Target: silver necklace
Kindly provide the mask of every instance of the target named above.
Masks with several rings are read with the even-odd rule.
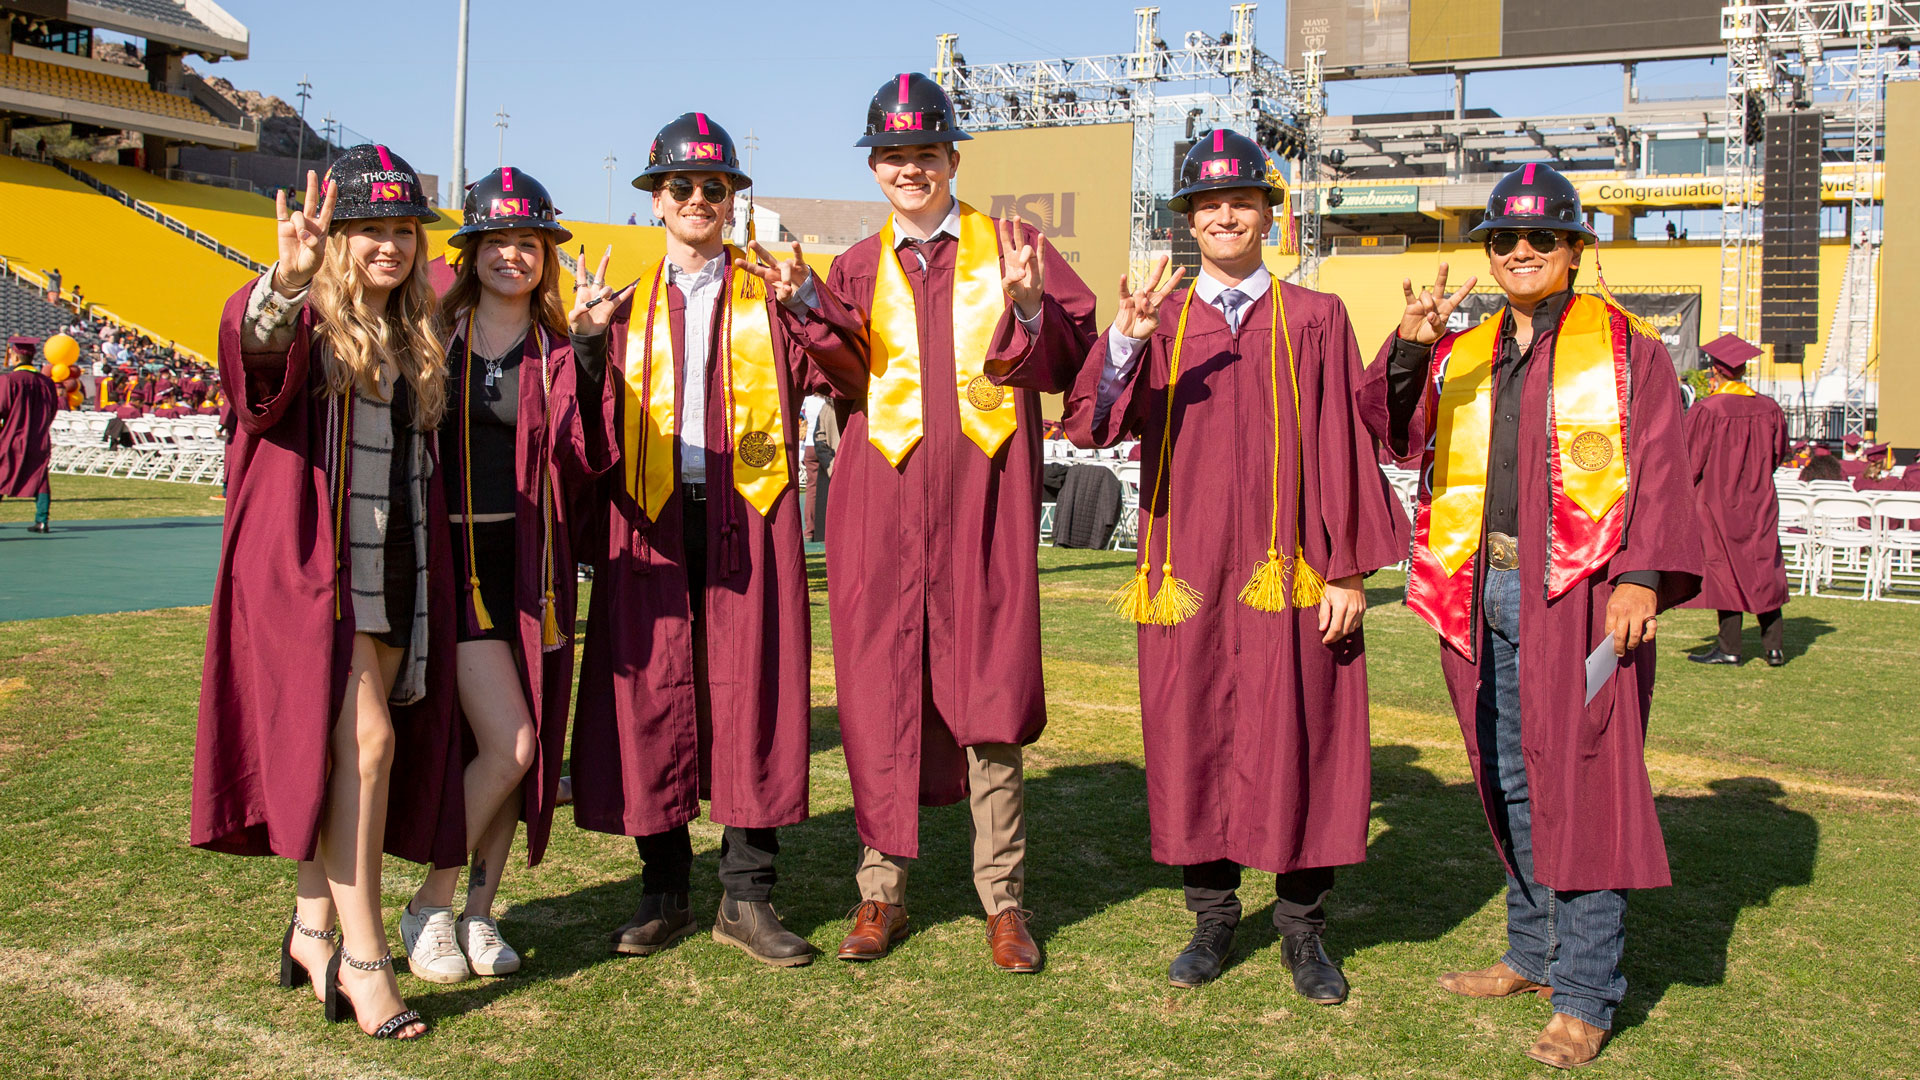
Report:
[[[506,356],[505,351],[493,349],[483,338],[481,344],[483,354],[484,376],[484,385],[489,388],[495,387],[497,381],[502,375]],[[471,332],[479,338],[481,329],[476,321],[472,323]],[[496,351],[500,352],[499,357],[492,356]],[[522,331],[520,336],[523,340],[526,332]]]

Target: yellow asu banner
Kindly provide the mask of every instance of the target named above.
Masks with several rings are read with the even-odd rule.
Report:
[[[1591,209],[1614,207],[1689,207],[1722,205],[1724,195],[1723,178],[1716,176],[1677,176],[1638,179],[1586,180],[1576,184],[1584,208]],[[1845,202],[1851,198],[1854,176],[1850,165],[1828,165],[1822,172],[1821,199],[1824,203]],[[1884,172],[1876,169],[1871,175],[1872,197],[1876,200],[1883,198]],[[1764,197],[1764,184],[1759,179],[1754,180],[1756,197]]]

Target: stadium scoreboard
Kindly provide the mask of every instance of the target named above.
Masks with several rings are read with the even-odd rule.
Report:
[[[1287,7],[1287,66],[1299,67],[1304,51],[1322,50],[1324,76],[1333,79],[1490,68],[1720,55],[1725,51],[1720,36],[1721,0],[1611,0],[1603,5],[1583,5],[1561,0],[1291,0]]]

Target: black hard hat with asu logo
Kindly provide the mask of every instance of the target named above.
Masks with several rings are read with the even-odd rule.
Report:
[[[452,245],[464,248],[483,232],[528,228],[550,232],[554,243],[563,243],[571,238],[572,233],[557,221],[557,213],[550,195],[541,183],[523,171],[502,166],[468,187],[465,197],[463,226],[448,239]]]
[[[882,86],[870,102],[865,135],[854,144],[860,147],[876,147],[942,144],[971,140],[971,136],[958,128],[952,103],[945,90],[923,73],[900,73]]]
[[[734,142],[727,131],[702,112],[688,112],[665,125],[654,138],[649,154],[648,167],[631,182],[637,189],[653,191],[664,175],[676,172],[716,172],[732,178],[735,191],[751,186],[751,179],[740,167]]]
[[[1278,205],[1287,199],[1285,182],[1263,149],[1250,138],[1225,128],[1217,128],[1200,135],[1189,150],[1181,166],[1180,187],[1168,201],[1168,209],[1183,215],[1191,210],[1190,196],[1204,191],[1235,188],[1257,188],[1266,192],[1269,205]]]
[[[1480,241],[1494,231],[1508,229],[1546,229],[1577,234],[1594,241],[1598,236],[1586,223],[1578,190],[1563,175],[1545,163],[1529,162],[1508,174],[1496,183],[1489,198],[1485,218],[1468,235],[1469,240]]]
[[[417,173],[404,159],[383,145],[362,144],[347,149],[328,168],[326,180],[339,188],[332,221],[336,222],[380,218],[412,218],[421,222],[434,222],[438,216],[428,202]]]

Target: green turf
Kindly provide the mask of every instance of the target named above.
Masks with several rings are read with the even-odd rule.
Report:
[[[630,842],[559,825],[545,865],[506,875],[502,929],[529,959],[520,976],[439,988],[402,975],[402,988],[437,1026],[421,1045],[377,1045],[323,1021],[311,997],[274,988],[271,965],[290,903],[287,865],[194,852],[183,846],[204,608],[0,624],[0,980],[0,1076],[143,1077],[1521,1077],[1547,1072],[1520,1055],[1549,1016],[1545,1002],[1455,1000],[1432,985],[1438,971],[1490,962],[1502,947],[1501,875],[1472,795],[1429,632],[1394,601],[1395,575],[1375,579],[1368,631],[1374,710],[1374,816],[1368,863],[1344,873],[1330,902],[1330,946],[1355,984],[1349,1004],[1318,1009],[1291,995],[1264,909],[1270,897],[1253,875],[1235,962],[1221,982],[1193,993],[1168,989],[1163,970],[1189,930],[1173,871],[1148,860],[1131,629],[1101,605],[1127,572],[1124,553],[1041,551],[1050,729],[1029,752],[1029,903],[1050,964],[1038,977],[1001,976],[987,964],[982,921],[968,876],[964,808],[925,811],[926,850],[911,885],[914,937],[883,963],[768,970],[700,935],[652,959],[609,957],[603,935],[629,913],[638,893]],[[1789,609],[1789,667],[1699,668],[1680,659],[1711,631],[1711,612],[1668,616],[1649,752],[1677,884],[1633,896],[1620,1035],[1589,1075],[1606,1077],[1914,1077],[1917,1065],[1906,1029],[1920,1002],[1920,952],[1909,915],[1920,852],[1920,777],[1908,674],[1920,659],[1920,608],[1797,599]],[[829,950],[846,930],[856,841],[834,714],[823,595],[816,595],[814,818],[784,832],[778,902],[794,928]],[[718,830],[697,825],[696,907],[710,912]],[[390,861],[386,880],[393,919],[420,872]]]
[[[102,477],[55,475],[50,478],[53,523],[57,528],[63,521],[155,517],[218,516],[223,510],[219,486]],[[33,499],[0,499],[0,522],[30,522],[33,518]]]

